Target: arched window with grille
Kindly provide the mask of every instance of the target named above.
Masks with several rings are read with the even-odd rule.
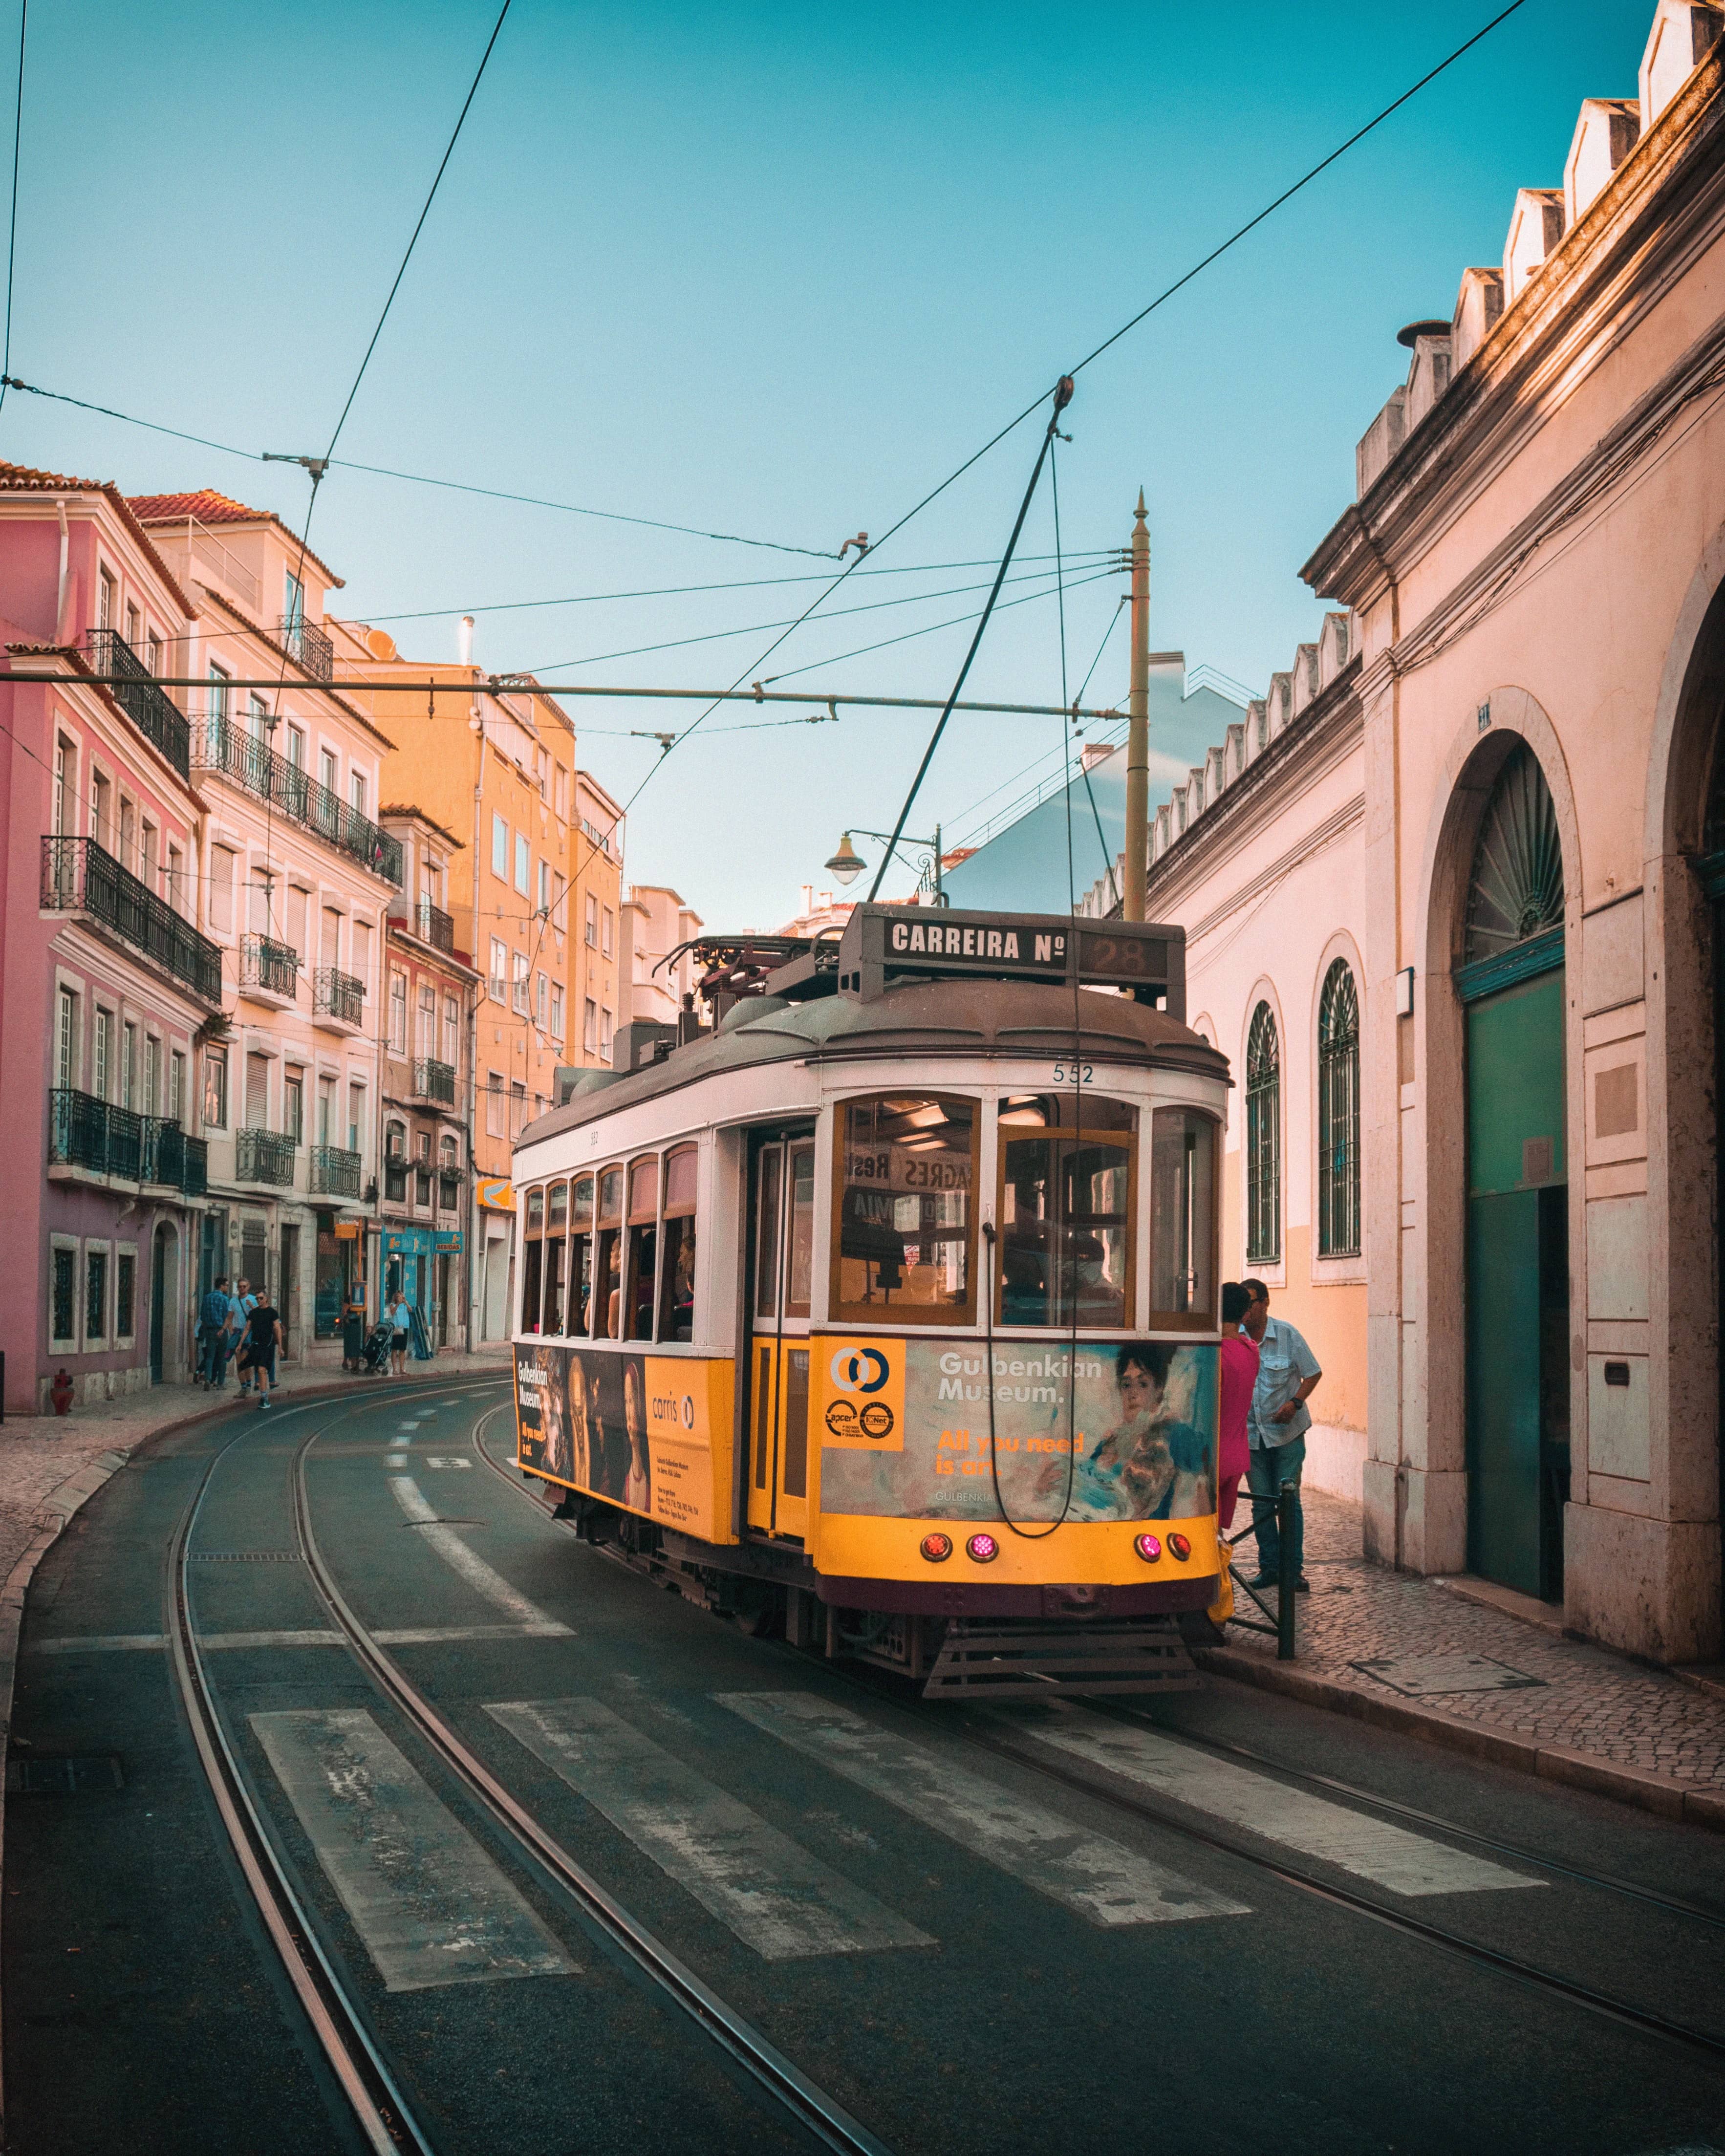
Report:
[[[1320,1007],[1318,1051],[1319,1255],[1324,1257],[1356,1256],[1361,1252],[1360,1086],[1359,1025],[1357,986],[1347,961],[1337,958],[1325,977]]]
[[[1276,1019],[1267,1002],[1260,1002],[1253,1014],[1248,1035],[1245,1113],[1246,1174],[1248,1209],[1246,1255],[1249,1262],[1273,1263],[1281,1256],[1280,1051]]]

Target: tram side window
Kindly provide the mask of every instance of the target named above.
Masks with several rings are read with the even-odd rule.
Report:
[[[1136,1174],[1136,1115],[1124,1102],[1062,1092],[1004,1098],[999,1111],[1000,1274],[995,1290],[1000,1325],[1124,1329],[1132,1321],[1132,1236]]]
[[[569,1301],[567,1323],[570,1335],[586,1337],[592,1331],[593,1240],[594,1179],[591,1174],[576,1178],[572,1188],[568,1279]]]
[[[832,1304],[839,1318],[908,1323],[974,1322],[975,1216],[972,1200],[979,1122],[976,1102],[944,1096],[892,1093],[853,1101],[839,1108]]]
[[[625,1270],[624,1337],[651,1340],[653,1334],[658,1246],[658,1156],[653,1155],[631,1162],[628,1173],[628,1248]]]
[[[561,1336],[564,1331],[563,1315],[564,1271],[567,1219],[568,1184],[561,1182],[550,1186],[547,1199],[542,1330],[547,1335]]]
[[[620,1166],[602,1170],[598,1179],[598,1227],[593,1291],[597,1299],[595,1336],[603,1338],[620,1337],[621,1312],[624,1173]]]
[[[1188,1109],[1166,1108],[1153,1111],[1151,1151],[1152,1323],[1176,1318],[1208,1322],[1216,1310],[1215,1122],[1209,1116]]]
[[[696,1269],[697,1149],[692,1145],[670,1151],[665,1162],[660,1298],[658,1336],[660,1341],[686,1342],[692,1341]]]
[[[521,1284],[521,1331],[536,1334],[541,1329],[541,1291],[542,1288],[545,1193],[542,1187],[530,1189],[526,1194],[526,1215]]]

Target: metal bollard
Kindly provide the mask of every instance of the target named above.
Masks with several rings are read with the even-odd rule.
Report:
[[[1291,1660],[1296,1657],[1296,1604],[1297,1573],[1293,1556],[1293,1537],[1297,1487],[1286,1482],[1281,1486],[1276,1501],[1279,1542],[1277,1635],[1278,1660]]]

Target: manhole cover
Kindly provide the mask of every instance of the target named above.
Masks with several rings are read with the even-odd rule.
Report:
[[[1384,1658],[1354,1662],[1351,1666],[1409,1697],[1449,1693],[1491,1691],[1542,1686],[1546,1682],[1491,1658],[1460,1653]]]
[[[69,1795],[116,1789],[124,1786],[120,1759],[112,1754],[88,1757],[57,1756],[19,1756],[13,1753],[7,1761],[5,1784],[7,1794]]]

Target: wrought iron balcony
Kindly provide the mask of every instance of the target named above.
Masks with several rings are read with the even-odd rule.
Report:
[[[413,1065],[413,1086],[414,1095],[453,1106],[455,1100],[456,1071],[448,1064],[432,1059],[421,1059]]]
[[[92,839],[46,837],[43,841],[41,904],[44,909],[85,912],[187,986],[203,1001],[218,1007],[222,995],[221,952]]]
[[[315,1145],[311,1151],[311,1188],[313,1194],[357,1197],[361,1190],[362,1160],[361,1153],[332,1147]]]
[[[326,634],[301,615],[281,619],[280,625],[281,639],[285,649],[305,672],[326,683],[333,680],[333,645]]]
[[[218,773],[386,879],[399,886],[403,873],[400,841],[341,801],[333,791],[217,711],[210,711],[198,727],[192,745],[192,762],[197,768]]]
[[[297,1146],[290,1135],[260,1127],[240,1128],[236,1133],[236,1179],[264,1183],[285,1188],[292,1187]]]
[[[140,1179],[142,1119],[132,1111],[74,1089],[58,1088],[50,1091],[49,1162],[58,1165],[72,1165],[133,1181]]]
[[[206,1195],[208,1192],[208,1147],[206,1140],[188,1136],[183,1141],[184,1167],[182,1188],[186,1195],[195,1197]]]
[[[362,982],[334,968],[326,967],[315,969],[313,1014],[328,1015],[357,1028],[363,1024],[364,989]]]
[[[140,1180],[147,1184],[183,1188],[185,1178],[185,1135],[178,1120],[146,1116],[141,1120],[141,1155]]]
[[[92,672],[119,678],[110,680],[110,691],[138,730],[152,742],[182,776],[189,773],[189,729],[187,721],[128,644],[116,631],[91,629],[87,639]]]
[[[436,906],[427,898],[421,896],[410,917],[411,932],[422,941],[444,952],[453,952],[453,920],[450,915]]]
[[[292,999],[296,996],[299,955],[293,947],[261,935],[246,936],[241,942],[241,985],[257,988]]]

